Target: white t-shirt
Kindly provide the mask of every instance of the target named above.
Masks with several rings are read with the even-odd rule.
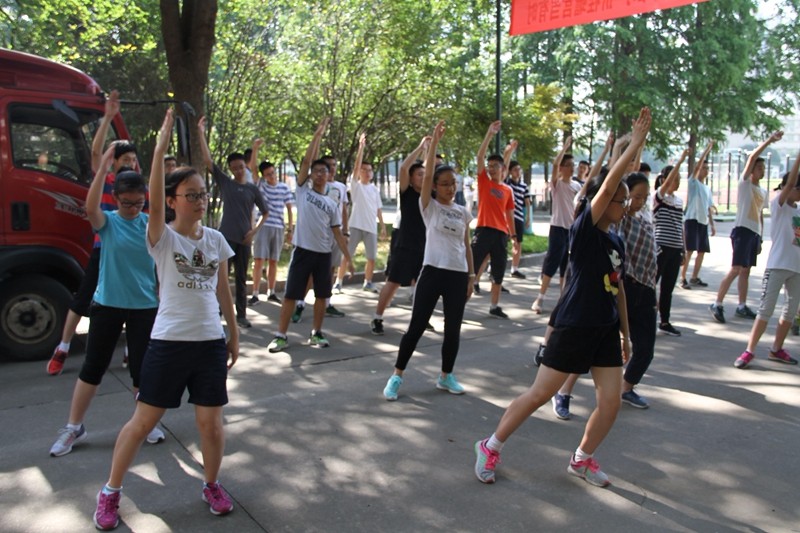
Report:
[[[431,198],[427,207],[423,211],[421,199],[419,203],[422,217],[426,227],[426,240],[424,254],[423,265],[428,265],[443,269],[461,272],[469,272],[466,257],[465,232],[469,231],[469,224],[472,219],[471,215],[464,207],[457,204],[446,206]]]
[[[583,185],[571,179],[569,183],[565,183],[557,177],[551,181],[550,186],[552,194],[552,208],[551,225],[554,226],[568,229],[574,221],[574,211],[575,207],[574,200],[576,195],[581,189]]]
[[[742,226],[758,234],[761,234],[760,214],[767,194],[764,189],[754,184],[749,180],[743,180],[738,183],[737,213],[735,221],[735,227]]]
[[[152,247],[147,239],[148,251],[155,261],[159,280],[159,308],[151,334],[152,339],[175,341],[203,341],[225,338],[219,315],[219,305],[216,295],[219,264],[235,254],[219,231],[204,226],[201,238],[196,240],[185,237],[167,225],[159,241]]]
[[[375,185],[371,183],[363,185],[356,178],[352,179],[350,188],[351,192],[352,208],[349,220],[349,227],[359,229],[366,232],[373,233],[377,233],[377,214],[382,205],[380,193]]]
[[[327,193],[330,198],[333,199],[337,206],[340,219],[341,219],[343,210],[346,205],[348,205],[347,189],[346,185],[338,181],[328,182],[328,189]]]
[[[309,177],[303,185],[296,188],[297,223],[293,238],[293,245],[311,251],[321,253],[329,253],[333,246],[333,235],[331,228],[341,226],[341,218],[335,202],[329,195],[330,187],[330,182],[324,195],[313,190],[313,181]]]
[[[782,269],[800,273],[800,206],[796,205],[794,207],[785,202],[783,206],[779,205],[777,195],[770,205],[772,221],[770,230],[772,243],[767,262],[766,269]]]

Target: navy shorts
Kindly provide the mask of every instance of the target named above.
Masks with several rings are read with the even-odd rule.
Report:
[[[565,326],[554,328],[545,349],[542,364],[559,371],[569,373],[583,374],[589,372],[592,367],[623,367],[619,322],[608,326],[580,327]]]
[[[171,341],[151,339],[142,364],[140,388],[136,399],[150,405],[161,408],[178,408],[185,389],[189,392],[188,402],[199,406],[218,407],[228,403],[226,383],[227,377],[227,351],[225,339],[205,341]]]
[[[490,258],[492,283],[498,284],[502,284],[507,264],[507,251],[508,235],[506,232],[490,227],[479,227],[475,229],[471,245],[473,255],[474,269],[477,272],[488,254]]]
[[[550,225],[548,247],[543,263],[542,274],[551,278],[556,274],[557,270],[562,278],[565,274],[568,260],[569,233],[569,229]]]
[[[701,224],[696,220],[686,220],[684,223],[684,229],[685,247],[687,251],[694,251],[706,253],[710,252],[710,248],[708,226],[707,224]]]
[[[388,267],[388,274],[387,278],[389,282],[397,283],[402,287],[410,286],[412,282],[418,278],[423,265],[424,252],[411,250],[404,248],[396,248],[392,253],[392,259]]]
[[[293,251],[285,289],[285,298],[292,300],[303,300],[305,296],[309,277],[313,275],[313,284],[315,298],[328,298],[332,295],[331,265],[331,253],[314,252],[300,247],[295,247]]]
[[[517,242],[522,243],[524,235],[524,221],[514,218],[515,230],[515,238]]]
[[[732,266],[737,266],[747,268],[752,267],[756,265],[757,257],[761,250],[761,239],[760,235],[742,226],[738,226],[733,228],[730,235],[733,249]]]

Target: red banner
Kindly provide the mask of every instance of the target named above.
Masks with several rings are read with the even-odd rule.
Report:
[[[515,35],[545,31],[569,26],[585,24],[597,21],[601,21],[697,3],[708,0],[512,0],[511,9],[511,21],[510,34]]]

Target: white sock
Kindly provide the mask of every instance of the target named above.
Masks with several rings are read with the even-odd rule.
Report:
[[[81,423],[73,424],[69,424],[69,423],[65,426],[71,430],[76,431],[78,431],[79,430],[82,424]]]
[[[117,488],[111,487],[107,484],[103,487],[102,491],[104,494],[109,495],[120,492],[122,491],[122,487]]]
[[[381,313],[380,315],[376,313],[375,313],[373,317],[374,319],[381,320],[383,319],[383,315]]]
[[[342,283],[342,279],[338,278],[336,278],[335,286],[336,285],[341,286]]]
[[[68,342],[60,342],[58,346],[58,349],[64,351],[64,352],[68,352],[70,347],[70,343]]]
[[[574,453],[574,457],[577,462],[581,462],[586,460],[592,457],[592,454],[585,453],[579,446]]]
[[[296,303],[296,307],[300,308],[304,308],[305,306],[305,301],[301,300]]]
[[[326,301],[326,307],[332,306],[331,305],[331,300],[330,298],[326,298],[325,303]]]
[[[737,309],[740,310],[744,310],[746,306],[746,304],[738,304]]]
[[[502,449],[504,445],[504,442],[502,442],[497,438],[494,432],[488,440],[487,439],[486,447],[491,450],[499,453]]]
[[[259,290],[255,288],[254,287],[252,294],[252,296],[256,297],[259,296]],[[268,292],[269,294],[269,291]]]
[[[720,307],[722,307],[722,302],[720,301],[716,301],[715,304],[715,306]]]

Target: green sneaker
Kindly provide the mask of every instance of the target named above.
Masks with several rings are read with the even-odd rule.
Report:
[[[291,317],[291,321],[294,323],[297,323],[301,321],[303,311],[305,307],[306,306],[296,306],[294,312]]]
[[[268,350],[270,353],[274,353],[282,351],[288,346],[288,339],[284,337],[279,336],[275,336],[268,346]]]
[[[345,313],[339,310],[332,305],[328,305],[326,308],[326,316],[335,317],[344,317]]]
[[[312,331],[311,335],[308,342],[313,347],[318,347],[322,348],[331,346],[329,342],[322,331],[321,330],[314,332]]]

